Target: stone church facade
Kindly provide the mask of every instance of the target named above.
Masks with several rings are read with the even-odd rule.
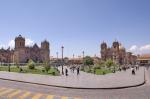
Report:
[[[36,62],[41,63],[43,63],[45,61],[49,61],[50,50],[49,47],[49,42],[45,40],[46,41],[41,42],[41,47],[40,47],[36,44],[35,44],[31,47],[25,46],[25,38],[20,35],[19,36],[15,38],[15,48],[12,50],[9,49],[11,48],[6,49],[6,50],[2,48],[1,50],[0,48],[0,62],[9,63],[26,63],[30,60],[28,59],[31,59]]]
[[[109,59],[113,60],[116,64],[122,65],[127,64],[136,64],[136,62],[137,56],[131,54],[133,53],[129,52],[126,52],[126,49],[121,45],[122,44],[117,41],[114,41],[111,48],[107,46],[107,45],[104,41],[101,45],[101,53],[100,51],[101,55],[101,59],[104,61],[108,60]]]

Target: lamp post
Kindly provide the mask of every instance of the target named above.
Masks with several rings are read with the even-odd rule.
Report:
[[[84,51],[82,51],[83,57],[83,71],[84,69]]]
[[[57,62],[58,60],[58,52],[56,52],[57,58]]]
[[[0,58],[0,66],[2,66],[2,62]]]
[[[73,65],[74,63],[74,53],[73,55]]]
[[[82,52],[83,56],[83,60],[84,58],[84,51]]]
[[[63,66],[63,61],[64,63],[63,58],[63,54],[64,46],[60,47],[62,48],[62,75],[64,75]]]
[[[56,52],[57,59],[56,60],[56,67],[60,66],[59,65],[58,61],[59,63],[58,58],[58,52]]]
[[[8,62],[7,60],[8,66],[8,70],[10,73],[10,65],[9,56],[8,58]]]

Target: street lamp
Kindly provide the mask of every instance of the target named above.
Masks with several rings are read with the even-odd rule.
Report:
[[[58,60],[58,52],[56,52],[57,58],[57,62]]]
[[[83,71],[84,69],[84,51],[82,51],[83,57]]]
[[[82,53],[83,55],[83,59],[84,57],[84,51]]]
[[[58,56],[58,52],[56,52],[57,59],[56,60],[56,67],[60,66],[59,65]]]
[[[10,73],[10,65],[9,56],[7,60],[8,66],[8,70]]]
[[[74,63],[74,53],[73,55],[73,65]]]
[[[64,75],[63,66],[63,54],[64,46],[60,47],[62,48],[62,75]]]
[[[82,53],[83,55],[83,59],[84,60],[84,55],[84,51]],[[84,62],[85,61],[83,61],[83,66],[84,64]]]

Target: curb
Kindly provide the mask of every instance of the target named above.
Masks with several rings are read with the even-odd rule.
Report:
[[[90,90],[95,89],[122,89],[136,87],[141,86],[145,84],[146,82],[145,78],[144,80],[145,81],[139,84],[127,86],[118,87],[114,87],[104,88],[103,87],[99,88],[90,88],[86,87],[88,88],[76,87],[63,86],[55,85],[51,85],[38,83],[23,81],[15,80],[3,78],[0,78],[2,80],[12,81],[25,83],[32,84],[41,85],[55,87],[63,88],[76,89],[92,89]],[[145,74],[144,75],[145,77]]]
[[[0,78],[2,80],[12,81],[25,83],[32,84],[40,85],[47,86],[56,87],[63,88],[76,89],[92,89],[90,90],[95,89],[107,89],[105,90],[110,89],[122,89],[136,87],[141,86],[145,84],[146,82],[145,69],[144,67],[144,81],[138,84],[126,86],[116,87],[112,87],[106,88],[108,87],[94,88],[90,88],[86,87],[88,88],[82,87],[71,87],[67,86],[55,85],[46,84],[31,82],[26,81],[16,80],[4,78]]]

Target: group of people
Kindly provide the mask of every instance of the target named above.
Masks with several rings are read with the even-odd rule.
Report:
[[[139,70],[139,66],[137,65],[133,66],[127,66],[119,67],[118,71],[119,70],[120,71],[124,70],[122,71],[126,71],[127,69],[131,69],[132,76],[133,75],[135,75],[137,70]]]
[[[75,70],[77,71],[77,75],[81,74],[80,73],[80,67],[71,67],[70,69],[73,74]],[[68,68],[65,68],[65,75],[68,76]]]

